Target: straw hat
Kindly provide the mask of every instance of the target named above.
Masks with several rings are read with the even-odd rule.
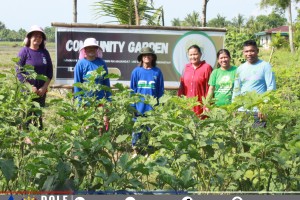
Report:
[[[146,54],[152,54],[153,56],[153,58],[156,62],[157,58],[157,57],[154,51],[154,50],[149,47],[145,47],[141,49],[140,54],[137,58],[137,59],[140,63],[142,60],[142,56]]]
[[[44,40],[46,40],[46,35],[43,29],[40,27],[36,25],[35,25],[31,26],[31,27],[29,31],[26,36],[26,38],[29,38],[33,32],[41,32]]]

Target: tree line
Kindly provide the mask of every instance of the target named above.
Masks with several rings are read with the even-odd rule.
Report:
[[[209,0],[203,2],[201,13],[194,11],[186,16],[184,19],[174,18],[171,22],[171,26],[212,27],[218,27],[227,28],[228,32],[244,33],[253,36],[257,33],[272,28],[278,27],[284,25],[293,25],[293,32],[289,34],[293,41],[293,46],[298,47],[299,45],[300,32],[298,28],[300,22],[299,13],[296,21],[292,23],[284,17],[286,10],[291,4],[291,0],[279,1],[272,1],[262,0],[260,6],[263,7],[269,5],[273,7],[273,10],[271,14],[267,15],[252,16],[248,18],[241,14],[239,14],[231,20],[226,19],[226,17],[219,14],[214,18],[206,21],[206,7]],[[115,1],[104,0],[94,3],[94,13],[95,17],[110,16],[110,21],[104,23],[114,23],[124,25],[139,25],[164,26],[164,10],[162,6],[158,7],[155,6],[153,1],[141,0],[131,0],[128,5],[128,1],[118,0]],[[0,20],[0,41],[23,41],[27,32],[22,28],[18,31],[7,29],[4,24]],[[45,27],[48,42],[55,42],[55,27]],[[73,4],[74,23],[77,23],[77,0],[73,0],[74,6]],[[277,46],[289,47],[292,43],[283,45],[281,44]],[[284,6],[279,2],[285,2]],[[281,38],[280,41],[284,41]]]
[[[5,24],[0,21],[0,41],[7,41],[16,42],[20,42],[24,40],[27,33],[27,32],[25,29],[21,28],[17,31],[9,29],[6,28]],[[45,32],[47,36],[47,41],[50,42],[55,42],[55,28],[53,27],[43,27]]]
[[[172,20],[172,26],[185,26],[208,27],[206,26],[215,27],[219,27],[234,28],[234,31],[243,31],[247,34],[252,34],[279,26],[286,25],[289,27],[289,42],[288,47],[290,47],[291,52],[294,53],[296,45],[295,43],[297,35],[295,32],[296,29],[292,20],[292,3],[298,3],[300,0],[261,0],[259,4],[260,8],[273,7],[273,12],[267,16],[262,15],[257,17],[250,17],[246,23],[246,19],[240,14],[231,21],[227,21],[226,18],[219,15],[215,18],[207,22],[206,15],[209,10],[207,10],[207,4],[211,1],[207,0],[202,0],[202,7],[198,9],[202,12],[195,12],[195,11],[187,15],[184,20],[176,19],[176,18]],[[120,0],[111,1],[107,0],[104,0],[94,3],[95,9],[95,17],[109,16],[112,17],[111,22],[116,22],[120,24],[135,25],[160,25],[164,26],[164,11],[163,7],[154,7],[154,0],[132,0],[128,1]],[[288,15],[287,19],[282,16],[286,13]],[[76,9],[73,13],[77,14]],[[77,4],[74,3],[75,8]],[[73,1],[77,3],[77,0]],[[294,38],[295,33],[296,37]]]
[[[256,17],[251,16],[248,20],[246,17],[240,14],[229,21],[226,17],[219,14],[214,18],[208,21],[207,24],[208,27],[216,27],[232,29],[239,32],[245,32],[249,34],[254,34],[268,29],[273,28],[287,24],[287,20],[282,12],[278,11],[274,11],[268,15],[260,15]],[[22,28],[17,31],[8,29],[6,28],[5,24],[0,21],[0,41],[23,41],[26,35],[26,30]],[[184,19],[174,18],[171,22],[171,26],[182,26],[201,27],[200,14],[194,11],[192,13],[187,15]],[[55,27],[45,27],[44,29],[46,33],[48,42],[55,42]],[[153,18],[152,21],[149,25],[162,26],[162,23],[153,23]]]

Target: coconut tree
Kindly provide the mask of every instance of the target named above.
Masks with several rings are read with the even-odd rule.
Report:
[[[257,21],[257,18],[253,16],[251,16],[246,23],[245,28],[246,26],[246,31],[248,34],[252,34],[253,35],[258,32],[262,31],[266,29],[265,26],[265,24],[260,23],[262,22]]]
[[[181,26],[182,23],[180,19],[178,18],[173,18],[175,19],[171,20],[171,25],[174,26]]]
[[[219,14],[217,14],[217,17],[212,19],[208,21],[208,26],[211,27],[218,27],[222,28],[226,27],[231,23],[225,19],[227,18],[223,16],[222,16]]]
[[[187,18],[186,16],[183,22],[183,25],[186,26],[198,27],[200,26],[200,22],[199,18],[200,14],[194,11],[192,13],[187,15]]]
[[[245,21],[245,17],[243,15],[239,14],[238,15],[238,16],[233,18],[232,22],[233,26],[239,29],[239,32],[241,32],[241,30],[244,25]]]
[[[288,12],[289,32],[289,37],[290,49],[293,54],[295,52],[295,50],[293,42],[293,35],[292,24],[293,26],[292,18],[292,14],[291,10],[292,0],[261,0],[260,5],[262,8],[265,7],[270,6],[281,9],[286,10],[287,14]],[[294,0],[296,3],[300,1],[300,0]]]
[[[94,3],[94,9],[96,18],[107,16],[111,17],[113,20],[109,22],[116,22],[120,24],[135,25],[139,25],[143,23],[147,25],[160,25],[162,18],[162,7],[154,8],[153,1],[143,0],[102,0]]]

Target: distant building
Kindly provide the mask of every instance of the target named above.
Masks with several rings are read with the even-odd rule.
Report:
[[[260,44],[262,47],[267,49],[270,48],[272,40],[272,36],[277,33],[280,32],[282,37],[283,36],[286,37],[287,40],[289,36],[289,27],[287,26],[282,26],[278,27],[266,30],[266,31],[256,33],[255,36],[259,38]]]

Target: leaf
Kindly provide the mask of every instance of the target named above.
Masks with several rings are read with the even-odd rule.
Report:
[[[7,76],[4,74],[0,73],[0,78],[5,78]]]
[[[37,80],[41,80],[46,81],[48,80],[48,77],[44,75],[38,74],[36,77]]]
[[[105,181],[104,185],[108,185],[112,183],[116,182],[122,178],[116,173],[114,172],[112,173],[111,174],[108,178],[107,181]]]
[[[234,179],[237,180],[241,178],[244,173],[243,171],[239,170],[234,173],[233,174]]]
[[[14,63],[18,63],[20,61],[20,57],[15,57],[11,59]]]
[[[15,174],[17,170],[17,168],[14,163],[13,159],[3,160],[2,158],[0,161],[0,168],[2,172],[2,173],[5,177],[7,182],[14,179],[15,178]]]
[[[69,163],[61,162],[61,161],[57,164],[56,168],[58,172],[58,177],[60,181],[63,181],[68,178],[71,172],[71,169]]]
[[[126,140],[129,136],[130,135],[119,135],[116,139],[116,143],[120,143]]]
[[[283,124],[277,124],[276,127],[277,129],[281,130],[285,128],[285,125]]]
[[[255,175],[255,173],[251,170],[247,170],[245,174],[244,173],[244,178],[248,178],[248,179],[252,180]]]
[[[47,191],[53,191],[55,187],[57,180],[57,176],[55,175],[51,176],[47,176],[47,178],[43,185],[42,190]]]
[[[123,154],[120,158],[118,162],[118,165],[124,169],[126,168],[126,164],[127,164],[129,158],[129,154],[125,153],[126,154]]]

